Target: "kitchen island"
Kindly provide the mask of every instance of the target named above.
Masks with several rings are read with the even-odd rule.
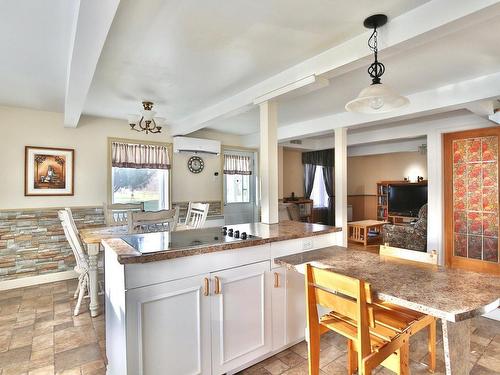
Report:
[[[486,274],[419,263],[386,257],[364,251],[332,246],[332,247],[285,256],[275,259],[276,263],[303,274],[307,263],[323,269],[365,281],[370,283],[373,296],[380,300],[388,302],[433,316],[442,320],[444,355],[446,374],[453,375],[464,375],[470,372],[470,319],[494,310],[500,306],[500,276]]]
[[[165,232],[133,235],[102,240],[105,252],[106,326],[106,349],[108,360],[107,375],[214,374],[233,373],[302,340],[306,323],[305,314],[304,280],[302,275],[275,264],[275,258],[335,245],[340,228],[289,221],[270,225],[256,223],[228,226],[225,233],[220,227],[169,233]]]

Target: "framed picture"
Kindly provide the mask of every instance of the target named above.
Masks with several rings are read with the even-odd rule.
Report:
[[[25,146],[25,196],[57,196],[74,195],[74,150],[71,149]]]

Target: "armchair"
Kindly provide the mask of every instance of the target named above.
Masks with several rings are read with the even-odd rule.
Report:
[[[383,227],[383,240],[384,244],[389,244],[389,246],[420,251],[426,251],[427,243],[427,203],[419,209],[418,219],[415,223],[408,225],[399,225],[385,224]]]

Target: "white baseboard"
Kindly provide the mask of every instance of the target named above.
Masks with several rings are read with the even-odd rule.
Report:
[[[34,276],[2,281],[0,281],[0,291],[18,288],[31,286],[53,282],[77,278],[78,274],[73,270],[57,272],[52,273]]]

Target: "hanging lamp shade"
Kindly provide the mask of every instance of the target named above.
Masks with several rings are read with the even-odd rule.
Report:
[[[378,35],[377,28],[386,24],[388,19],[386,15],[382,14],[375,14],[365,19],[364,24],[365,28],[374,29],[368,41],[368,47],[374,52],[374,61],[369,67],[367,71],[372,79],[372,84],[361,91],[359,95],[344,106],[346,110],[352,112],[369,114],[390,112],[410,104],[408,98],[401,96],[389,86],[381,83],[381,78],[385,71],[385,65],[378,60]]]
[[[377,84],[373,84],[363,89],[357,97],[346,104],[345,109],[348,111],[353,112],[370,114],[379,113],[386,113],[405,106],[409,104],[408,98],[400,95],[389,86],[385,84],[379,83]]]

